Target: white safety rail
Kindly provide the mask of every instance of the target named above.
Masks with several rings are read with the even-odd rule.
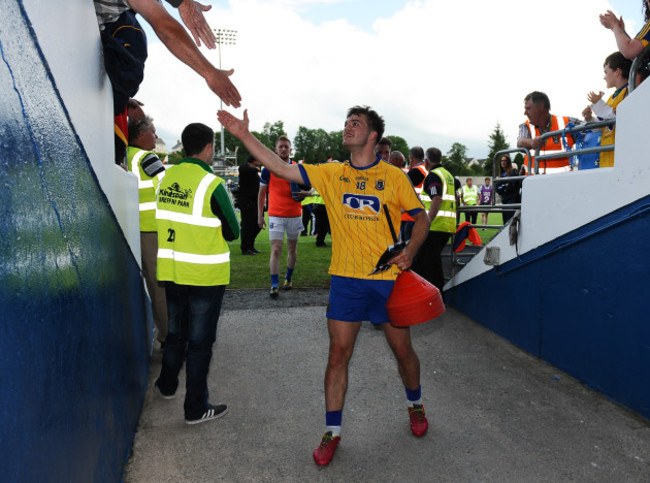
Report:
[[[585,170],[549,175],[539,175],[528,177],[523,181],[521,215],[518,243],[511,246],[507,229],[499,233],[487,246],[499,248],[499,264],[503,264],[538,247],[632,202],[650,194],[650,138],[645,131],[650,123],[650,81],[645,81],[617,107],[615,163],[614,167]],[[484,263],[485,248],[446,284],[446,288],[457,286],[494,268]]]

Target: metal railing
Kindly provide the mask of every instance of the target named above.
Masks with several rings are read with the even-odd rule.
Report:
[[[517,148],[498,151],[493,157],[492,182],[495,192],[499,184],[516,181],[523,181],[528,176],[520,176],[500,177],[496,174],[501,155],[522,152],[526,157],[528,174],[533,172],[533,159],[535,159],[534,174],[539,174],[539,167],[543,162],[546,168],[546,161],[551,160],[597,153],[615,151],[615,144],[602,146],[576,149],[544,155],[540,155],[540,148],[536,149],[534,158],[530,156],[530,151],[526,148]],[[545,133],[539,137],[543,140],[556,136],[564,136],[585,131],[605,128],[616,125],[616,119],[609,119]],[[521,203],[496,204],[496,196],[493,196],[491,205],[458,206],[458,213],[478,212],[483,213],[514,211],[521,209]],[[629,77],[629,90],[630,94],[636,87],[636,74],[641,69],[646,70],[646,76],[650,68],[650,46],[648,44],[634,60],[631,67]],[[452,262],[452,278],[460,266],[465,265],[458,262],[459,255],[451,249],[450,255]],[[476,224],[471,226],[475,228],[502,229],[508,225],[490,225]],[[453,245],[453,236],[451,241]]]
[[[539,155],[540,148],[535,149],[535,174],[539,174],[539,167],[542,162],[546,168],[546,161],[551,160],[588,154],[604,152],[614,151],[615,145],[611,145],[590,147],[590,148],[573,149],[569,151],[563,151],[545,155]],[[542,134],[539,138],[545,140],[552,137],[561,136],[597,129],[601,129],[605,127],[615,126],[616,122],[615,118],[606,120],[590,123],[560,130],[553,131]],[[531,173],[531,166],[532,160],[528,155],[528,172]]]

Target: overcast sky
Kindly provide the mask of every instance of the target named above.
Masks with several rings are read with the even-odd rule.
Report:
[[[518,0],[425,0],[421,1],[325,0],[224,0],[207,2],[214,6],[206,15],[211,27],[238,30],[236,46],[222,46],[222,67],[236,69],[232,79],[243,97],[243,107],[248,108],[253,130],[261,130],[264,123],[281,120],[291,138],[299,126],[330,131],[342,129],[346,110],[354,104],[368,104],[386,119],[386,134],[403,136],[410,145],[436,146],[446,153],[454,141],[466,145],[470,156],[486,157],[490,133],[499,122],[511,147],[515,147],[519,123],[523,122],[523,96],[536,89],[549,94],[553,113],[580,117],[589,90],[605,90],[602,65],[607,55],[617,50],[613,34],[601,26],[597,16],[610,8],[624,17],[628,33],[634,36],[643,24],[640,0],[547,0],[543,3]],[[215,116],[220,102],[200,77],[169,54],[152,32],[148,31],[149,51],[144,82],[136,98],[145,103],[145,111],[154,117],[158,133],[170,148],[176,143],[184,126],[191,122],[204,122],[216,130],[220,128]],[[201,47],[204,54],[217,66],[219,53]],[[240,118],[244,109],[233,110]]]

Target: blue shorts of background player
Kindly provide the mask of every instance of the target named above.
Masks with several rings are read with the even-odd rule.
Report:
[[[350,322],[369,321],[375,325],[389,322],[386,305],[395,281],[361,279],[337,276],[332,276],[329,298],[329,302],[326,315],[328,319]]]

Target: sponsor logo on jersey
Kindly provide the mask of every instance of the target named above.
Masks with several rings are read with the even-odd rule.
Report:
[[[339,178],[339,180],[346,183],[350,183],[350,179],[346,177],[343,175],[342,174]]]
[[[366,221],[377,221],[381,208],[380,198],[374,196],[349,193],[344,193],[342,202],[345,210],[346,211],[345,218]]]

